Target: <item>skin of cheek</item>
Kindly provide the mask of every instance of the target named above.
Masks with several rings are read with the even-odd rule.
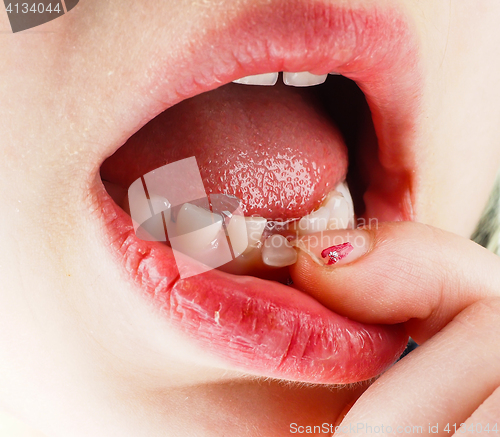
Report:
[[[500,33],[496,25],[500,12],[500,3],[491,0],[478,4],[458,4],[452,1],[410,3],[421,36],[426,74],[421,136],[418,146],[418,157],[424,168],[419,179],[419,194],[416,201],[417,220],[468,237],[472,234],[490,194],[496,174],[500,167],[500,126],[496,121],[500,116],[500,86],[495,76],[500,67],[500,56],[497,49],[500,42]]]
[[[111,71],[123,62],[124,53],[141,51],[140,43],[133,40],[143,25],[140,18],[118,20],[116,35],[102,23],[114,17],[110,10],[99,10],[96,2],[81,2],[82,11],[94,14],[93,28],[87,29],[85,22],[76,22],[77,29],[88,36],[88,49],[70,60],[59,57],[59,40],[48,35],[36,41],[18,38],[15,45],[1,47],[2,58],[19,67],[0,71],[10,87],[1,91],[14,103],[8,110],[24,118],[14,118],[3,109],[2,132],[9,132],[12,142],[0,144],[7,158],[0,164],[2,173],[1,194],[3,213],[1,227],[1,264],[2,268],[1,321],[2,369],[6,369],[9,383],[1,391],[2,403],[50,429],[55,413],[63,427],[65,416],[83,423],[89,415],[105,422],[119,422],[129,416],[122,429],[129,432],[142,422],[132,410],[137,406],[145,418],[151,416],[151,432],[158,432],[174,417],[160,414],[181,399],[179,387],[172,387],[172,374],[193,378],[195,366],[182,372],[174,365],[166,369],[163,363],[170,359],[166,328],[156,326],[143,302],[135,300],[125,281],[108,273],[114,269],[98,256],[101,249],[87,238],[94,230],[86,221],[81,199],[85,178],[95,159],[95,150],[112,137],[106,124],[125,111],[128,105],[109,98],[117,94],[126,102],[134,97],[122,84],[141,80],[131,71],[123,71],[109,84],[98,74],[101,67]],[[492,78],[498,69],[491,52],[498,42],[495,18],[500,14],[483,11],[473,14],[467,5],[454,11],[449,22],[448,2],[437,4],[431,0],[414,7],[421,31],[428,72],[422,145],[422,161],[429,160],[423,178],[423,193],[418,202],[422,220],[466,235],[477,218],[486,195],[494,173],[497,134],[494,121],[498,119],[496,79]],[[249,383],[263,408],[250,410],[255,415],[271,405],[277,413],[284,402],[294,406],[294,413],[307,406],[308,397],[278,389],[258,390],[259,383]],[[47,58],[61,70],[69,62],[76,79],[65,81],[64,92],[49,100],[42,89],[59,89],[52,72],[39,79],[37,66],[46,67]],[[196,12],[187,3],[171,4],[165,6],[164,15],[178,19],[177,30],[188,24]],[[242,402],[234,412],[244,415],[242,395],[250,388],[236,384],[228,387],[219,405],[220,413],[240,398]],[[219,393],[214,388],[213,397],[207,396],[197,404],[200,416],[208,419]],[[187,397],[204,393],[199,380],[185,379],[182,384],[192,384]],[[222,375],[214,370],[203,369],[202,378],[216,385]],[[53,128],[60,113],[68,117],[67,129],[62,131]],[[164,31],[156,37],[162,44],[174,46],[175,38]],[[60,18],[47,27],[62,33],[70,32]],[[82,83],[90,83],[92,89],[87,92],[85,104],[77,97]],[[113,416],[101,401],[111,398],[119,407]],[[29,67],[24,70],[14,60],[30,53]],[[78,74],[78,56],[89,60],[87,69]],[[331,399],[323,390],[310,396],[317,400]],[[464,106],[474,108],[473,119],[460,111]],[[157,328],[159,337],[144,345],[144,341]],[[475,154],[479,131],[484,152]],[[35,403],[38,396],[47,401],[47,411]],[[82,403],[93,407],[75,414]],[[467,36],[470,49],[460,51]],[[450,154],[456,150],[462,151],[453,155],[455,164],[450,166]],[[469,166],[477,170],[465,179]],[[282,413],[280,425],[291,418]],[[161,48],[153,44],[148,56]],[[494,2],[490,1],[491,10],[499,10]],[[463,215],[463,202],[470,206]],[[310,421],[315,413],[307,409]],[[193,406],[184,404],[186,412]],[[26,399],[35,399],[27,406]],[[466,36],[460,33],[470,28]]]

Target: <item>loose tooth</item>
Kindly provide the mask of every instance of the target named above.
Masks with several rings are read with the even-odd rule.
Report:
[[[327,74],[321,75],[315,75],[311,73],[307,72],[300,72],[296,73],[288,72],[283,72],[283,80],[286,85],[294,86],[299,87],[304,87],[317,85],[321,84],[325,82],[328,75]]]
[[[301,218],[298,224],[300,234],[305,235],[325,231],[328,227],[331,212],[328,207],[322,206],[317,210]]]
[[[263,262],[269,266],[276,267],[285,267],[294,264],[297,260],[297,252],[283,236],[278,234],[275,234],[266,239],[263,246],[262,255]]]
[[[261,246],[261,238],[267,223],[267,219],[260,217],[246,217],[245,219],[248,238],[248,242],[249,248],[253,248]]]
[[[175,241],[176,249],[180,250],[189,255],[205,248],[218,237],[218,235],[222,229],[222,218],[221,216],[194,205],[187,203],[181,207],[177,216],[175,231]],[[174,238],[170,238],[171,242]]]
[[[346,182],[341,182],[335,189],[335,191],[337,191],[343,195],[346,200],[349,207],[349,215],[351,219],[350,227],[354,228],[354,206],[350,191]]]
[[[248,76],[233,81],[233,83],[249,85],[256,85],[271,86],[275,85],[278,79],[278,72],[274,73],[267,73]]]
[[[330,211],[330,219],[328,225],[328,229],[346,229],[352,227],[353,217],[350,215],[348,202],[341,193],[336,193],[327,202],[326,206]]]
[[[235,257],[236,257],[243,253],[247,249],[249,241],[247,233],[247,229],[245,217],[240,215],[232,215],[226,228],[228,235],[232,248]]]

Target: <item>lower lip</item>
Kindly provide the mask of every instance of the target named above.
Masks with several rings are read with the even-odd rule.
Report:
[[[105,226],[105,238],[120,266],[138,289],[154,302],[160,313],[169,320],[170,324],[190,339],[194,344],[224,361],[229,368],[261,376],[314,383],[349,383],[368,379],[378,375],[397,359],[404,349],[408,338],[401,325],[366,325],[348,319],[332,312],[304,293],[276,282],[261,280],[253,277],[235,276],[215,270],[185,279],[180,279],[171,249],[164,244],[140,240],[135,235],[130,217],[110,198],[100,183],[96,190],[100,206],[98,210]]]

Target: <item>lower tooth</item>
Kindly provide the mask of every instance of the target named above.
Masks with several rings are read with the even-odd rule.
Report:
[[[343,195],[344,199],[346,200],[348,211],[349,220],[348,225],[349,228],[355,228],[354,206],[352,198],[350,191],[346,182],[341,182],[343,183],[338,184],[335,190]]]
[[[233,215],[230,219],[228,225],[226,226],[227,232],[231,245],[235,257],[236,257],[243,253],[247,248],[249,242],[245,217],[241,215]]]
[[[171,214],[171,206],[167,199],[161,196],[154,193],[150,193],[150,198],[151,206],[153,210],[154,214],[159,214],[163,212],[166,221],[170,220]]]
[[[262,235],[266,226],[267,222],[266,218],[258,217],[247,217],[245,218],[247,237],[248,235],[248,250],[251,250],[255,248],[259,248],[262,244],[261,241]]]
[[[305,216],[300,219],[293,229],[301,235],[306,235],[314,233],[322,232],[326,230],[343,229],[354,228],[354,209],[349,191],[345,183],[341,183],[327,196],[320,208]]]
[[[170,220],[171,214],[171,206],[167,199],[153,193],[149,193],[149,202],[154,214],[149,220],[142,224],[142,228],[151,235],[153,241],[166,241],[165,227],[164,220],[166,224]]]
[[[346,229],[352,227],[352,217],[349,212],[349,207],[348,203],[342,194],[338,193],[331,196],[326,205],[326,207],[331,211],[330,220],[328,225],[328,229]]]
[[[136,235],[141,239],[147,241],[166,241],[166,237],[163,220],[163,216],[170,217],[170,212],[168,208],[161,208],[161,202],[156,202],[157,198],[147,198],[141,179],[138,179],[129,186],[128,193],[128,202],[129,210]],[[151,207],[157,208],[158,212],[163,212],[163,214],[152,215]]]
[[[214,261],[214,257],[218,254],[216,252],[220,246],[220,242],[226,241],[225,234],[221,227],[219,228],[219,223],[215,223],[208,227],[191,232],[187,234],[179,235],[170,238],[171,247],[175,250],[204,263],[207,265],[211,265],[212,260],[214,266],[218,266],[222,264]],[[229,258],[226,257],[226,262],[230,261],[230,255],[228,251],[225,251],[229,254]],[[211,250],[212,254],[209,253]]]
[[[297,252],[287,239],[279,234],[270,235],[262,244],[262,236],[268,222],[263,217],[245,217],[238,215],[233,215],[225,227],[235,257],[247,254],[253,251],[261,250],[262,262],[269,266],[279,268],[294,264],[297,260]],[[175,243],[175,248],[189,256],[195,257],[198,252],[214,251],[213,256],[221,244],[227,240],[223,228],[223,218],[219,214],[215,214],[203,208],[190,204],[184,204],[179,211],[175,224],[166,218],[170,225],[170,229],[174,231],[171,243]],[[346,184],[341,182],[330,194],[319,209],[301,218],[295,225],[295,229],[300,234],[304,235],[325,231],[329,229],[345,229],[354,227],[354,210],[351,197]],[[162,210],[168,214],[171,210],[162,198],[150,198],[155,210]]]
[[[297,252],[290,244],[286,238],[276,233],[265,240],[262,250],[262,258],[264,263],[269,266],[276,267],[285,267],[294,264],[297,260]]]
[[[175,237],[170,238],[172,245],[175,239],[176,249],[188,255],[197,253],[210,245],[217,237],[221,235],[222,225],[222,216],[212,213],[202,208],[188,203],[183,205],[178,213],[175,228]]]
[[[307,72],[297,72],[299,73],[283,72],[283,80],[286,85],[301,87],[312,86],[321,84],[325,82],[328,74],[322,75],[315,75],[311,73]]]
[[[331,214],[330,208],[324,206],[301,218],[298,223],[299,233],[303,235],[315,233],[324,231],[327,229]]]

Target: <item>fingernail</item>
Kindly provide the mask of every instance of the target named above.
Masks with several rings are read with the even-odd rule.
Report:
[[[312,234],[303,237],[292,242],[294,246],[306,253],[319,265],[336,267],[350,263],[356,260],[367,253],[372,248],[373,242],[373,237],[371,232],[367,230],[354,229],[345,230],[325,231],[320,233]]]

